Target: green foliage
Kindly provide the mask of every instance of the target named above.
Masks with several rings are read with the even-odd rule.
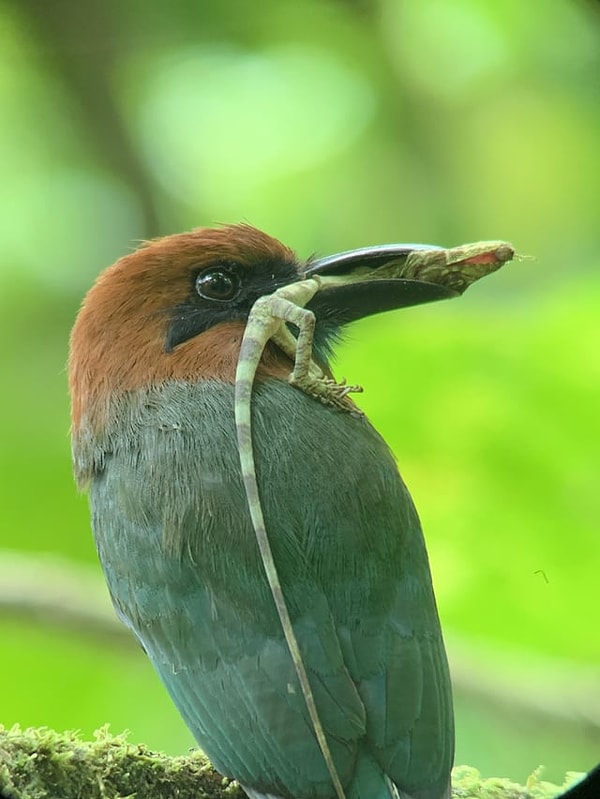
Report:
[[[598,4],[580,1],[382,0],[375,4],[309,0],[267,0],[259,6],[218,2],[155,4],[134,0],[119,7],[90,0],[85,3],[3,4],[0,31],[0,75],[3,241],[0,269],[0,412],[0,546],[37,556],[45,551],[95,565],[86,499],[76,495],[70,472],[65,368],[68,333],[83,293],[100,270],[144,237],[217,222],[248,220],[295,247],[302,257],[379,242],[407,240],[453,245],[480,239],[506,239],[537,260],[509,265],[452,303],[415,309],[360,323],[340,352],[337,374],[366,386],[360,403],[391,444],[424,521],[442,618],[452,648],[456,637],[486,655],[484,671],[473,670],[472,682],[511,683],[541,711],[526,717],[492,695],[458,694],[458,760],[521,780],[540,761],[557,781],[567,768],[587,769],[597,760],[600,720],[597,680],[580,680],[580,668],[593,669],[600,657],[596,612],[600,560],[598,466],[600,387],[599,279],[600,117],[596,86],[600,55]],[[120,650],[52,626],[25,624],[3,604],[0,722],[82,729],[86,736],[107,720],[157,749],[180,753],[192,742],[141,652]]]
[[[437,591],[442,613],[451,627],[482,639],[596,664],[600,653],[600,642],[589,631],[589,612],[596,590],[600,548],[596,533],[600,516],[600,497],[597,492],[600,388],[598,360],[593,351],[598,344],[597,319],[600,285],[590,281],[532,298],[516,312],[508,305],[491,309],[475,305],[474,293],[452,306],[423,308],[375,319],[353,330],[338,367],[352,381],[358,378],[367,388],[360,402],[396,453],[402,471],[420,508],[435,568]],[[517,264],[470,291],[491,293],[524,265]],[[541,281],[543,265],[535,265]]]

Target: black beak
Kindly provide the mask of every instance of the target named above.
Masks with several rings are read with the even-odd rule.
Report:
[[[309,262],[303,273],[304,278],[321,277],[321,288],[307,306],[322,321],[327,320],[339,326],[376,313],[459,296],[475,281],[499,268],[514,257],[513,245],[500,241],[484,241],[448,249],[430,245],[412,244],[383,245],[350,251]]]
[[[441,249],[433,246],[417,244],[392,244],[356,249],[309,262],[303,276],[324,278],[323,287],[307,305],[319,320],[328,320],[340,326],[374,314],[459,296],[460,292],[446,286],[422,280],[388,277],[378,274],[389,272],[389,267],[400,270],[410,254],[417,250],[431,251]]]

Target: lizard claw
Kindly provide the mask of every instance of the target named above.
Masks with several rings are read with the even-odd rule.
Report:
[[[342,410],[352,412],[356,412],[356,405],[347,397],[351,393],[360,393],[364,389],[358,385],[348,385],[345,380],[338,382],[324,375],[316,376],[312,374],[297,378],[292,373],[288,379],[290,384],[326,405]]]

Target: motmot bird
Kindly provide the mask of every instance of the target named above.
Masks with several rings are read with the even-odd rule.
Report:
[[[457,295],[450,286],[394,277],[388,265],[405,261],[419,245],[372,247],[305,263],[279,241],[245,224],[213,229],[203,228],[150,241],[104,271],[86,296],[72,332],[69,362],[74,470],[79,486],[88,488],[96,547],[116,612],[140,642],[198,744],[221,773],[238,780],[252,799],[333,799],[335,793],[277,615],[252,528],[239,464],[234,416],[234,375],[246,323],[255,300],[309,276],[340,279],[324,286],[305,306],[315,317],[313,353],[324,373],[344,325],[371,314]],[[454,748],[453,708],[448,668],[420,521],[389,448],[365,416],[320,402],[287,382],[292,365],[289,355],[270,340],[258,365],[252,398],[255,464],[264,516],[285,599],[335,768],[347,799],[448,799]]]

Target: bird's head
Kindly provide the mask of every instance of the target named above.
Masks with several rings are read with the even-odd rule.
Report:
[[[298,266],[293,252],[271,237],[249,226],[239,225],[213,229],[201,229],[149,241],[134,252],[121,258],[101,274],[85,298],[72,332],[69,365],[73,423],[76,429],[85,416],[90,423],[101,422],[107,399],[111,396],[176,379],[196,380],[208,377],[232,380],[244,326],[251,307],[258,297],[298,278]]]
[[[74,430],[78,429],[84,419],[92,428],[101,426],[111,397],[174,380],[193,381],[212,379],[233,382],[244,327],[253,303],[260,297],[307,276],[321,275],[324,286],[307,306],[316,315],[315,352],[324,360],[331,344],[342,325],[373,313],[458,295],[456,289],[421,279],[399,279],[396,266],[408,263],[409,255],[424,249],[423,245],[385,245],[301,263],[292,251],[277,240],[248,225],[232,225],[214,229],[199,229],[150,241],[104,271],[86,296],[72,333],[69,367]],[[272,343],[266,350],[256,379],[272,376],[285,377],[291,368],[288,360]]]

